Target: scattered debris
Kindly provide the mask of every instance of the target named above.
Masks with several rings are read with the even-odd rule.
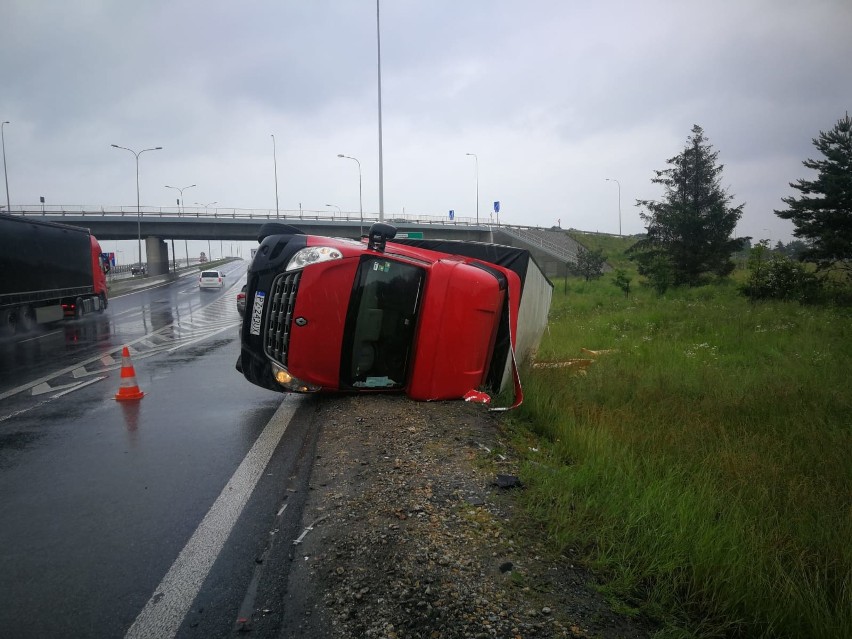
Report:
[[[463,397],[464,401],[469,402],[473,402],[485,404],[490,404],[491,400],[490,396],[486,393],[474,390],[469,390]]]
[[[321,517],[316,520],[309,526],[303,530],[303,531],[297,539],[293,541],[293,546],[300,544],[304,539],[308,533],[313,530],[315,526],[328,517],[327,515]]]
[[[571,368],[584,369],[591,365],[596,360],[588,359],[570,359],[559,362],[537,362],[532,365],[533,368],[541,369],[548,368],[546,369],[559,368]]]
[[[517,476],[511,475],[498,474],[496,477],[495,485],[500,488],[505,489],[515,488],[519,488],[523,486],[521,481]]]
[[[587,349],[581,347],[581,352],[595,356],[607,354],[617,353],[619,351],[616,349],[594,350]]]

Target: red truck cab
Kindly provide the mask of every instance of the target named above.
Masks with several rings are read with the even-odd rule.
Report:
[[[474,389],[489,388],[497,391],[503,385],[517,321],[522,282],[515,269],[477,257],[474,243],[387,242],[396,232],[392,226],[377,224],[363,241],[303,235],[291,227],[264,237],[248,272],[246,310],[241,331],[241,354],[237,366],[250,382],[275,390],[301,392],[328,391],[400,391],[417,400],[455,399]],[[463,244],[468,255],[446,251],[459,249]],[[500,248],[515,255],[519,249]],[[493,252],[494,245],[483,245]]]

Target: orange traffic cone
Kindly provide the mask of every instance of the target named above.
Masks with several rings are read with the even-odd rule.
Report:
[[[120,401],[135,400],[140,400],[144,397],[144,393],[139,388],[136,381],[135,371],[131,361],[128,347],[124,346],[122,353],[121,382],[121,386],[118,393],[115,395],[115,399]]]

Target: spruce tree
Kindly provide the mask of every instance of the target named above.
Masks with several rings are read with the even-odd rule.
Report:
[[[709,274],[724,277],[733,270],[734,265],[730,258],[742,246],[742,240],[733,239],[732,234],[742,214],[743,205],[729,207],[733,198],[720,184],[723,165],[717,164],[718,152],[713,150],[700,126],[694,125],[683,152],[668,160],[669,168],[655,172],[652,182],[664,186],[663,200],[637,200],[637,206],[647,209],[639,214],[647,225],[647,237],[634,245],[632,258],[638,263],[640,273],[649,277],[653,284],[658,277],[674,284],[697,285]]]
[[[817,171],[816,180],[800,179],[789,185],[801,193],[801,197],[788,197],[781,200],[790,208],[775,212],[780,218],[792,220],[795,227],[794,235],[805,240],[807,246],[798,258],[815,262],[820,269],[839,267],[852,271],[852,120],[847,113],[829,132],[820,132],[819,138],[813,140],[814,145],[825,158],[820,160],[809,159],[802,162],[805,167]]]

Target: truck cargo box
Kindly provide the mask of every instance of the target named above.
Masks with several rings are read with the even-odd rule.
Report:
[[[92,266],[90,256],[90,235],[87,230],[76,227],[5,215],[0,215],[0,258],[4,272],[0,278],[0,295],[42,292],[93,286]]]

